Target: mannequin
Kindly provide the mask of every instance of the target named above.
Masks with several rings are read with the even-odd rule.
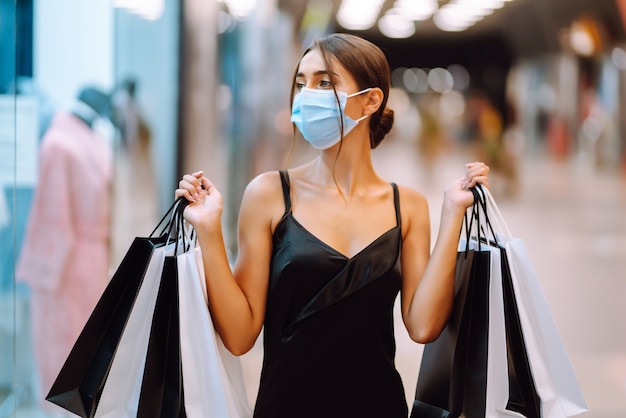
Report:
[[[97,88],[87,87],[81,90],[68,110],[57,113],[42,140],[39,152],[38,177],[16,273],[17,280],[27,283],[31,291],[31,312],[35,361],[39,374],[42,408],[54,416],[63,416],[62,410],[44,399],[78,336],[108,282],[109,243],[110,239],[110,190],[112,163],[110,144],[96,126],[109,117],[109,96]]]

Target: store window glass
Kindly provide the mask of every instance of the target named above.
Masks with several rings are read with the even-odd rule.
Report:
[[[28,82],[32,75],[32,1],[15,1],[1,0],[0,6],[0,188],[0,417],[9,416],[15,409],[15,405],[33,397],[31,381],[33,374],[32,362],[25,355],[31,346],[30,333],[28,328],[27,289],[16,284],[14,280],[15,261],[18,255],[25,223],[24,209],[29,205],[32,193],[33,176],[31,152],[36,148],[39,125],[39,109],[35,93]]]
[[[0,418],[11,417],[47,418],[70,415],[44,398],[88,317],[134,236],[148,235],[161,208],[169,204],[176,180],[177,142],[179,3],[173,0],[140,2],[146,7],[125,7],[129,2],[62,0],[52,2],[32,0],[0,0],[0,215]],[[142,184],[141,190],[131,189],[132,184]]]

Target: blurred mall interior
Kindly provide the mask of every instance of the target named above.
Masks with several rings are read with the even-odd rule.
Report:
[[[225,235],[232,257],[236,257],[235,225],[243,188],[258,173],[297,164],[316,154],[297,136],[293,156],[287,159],[295,139],[288,106],[294,66],[302,51],[315,36],[335,31],[359,34],[380,46],[389,60],[393,80],[389,103],[395,112],[395,124],[388,138],[374,153],[375,162],[386,179],[417,188],[429,198],[433,227],[436,232],[443,187],[464,173],[464,162],[481,159],[492,167],[492,191],[512,233],[525,241],[590,410],[582,416],[593,418],[626,418],[626,65],[626,0],[4,0],[0,0],[0,186],[0,382],[0,418],[63,416],[42,400],[47,391],[35,359],[36,347],[43,345],[35,330],[54,324],[34,324],[31,285],[17,277],[27,231],[35,212],[31,207],[36,190],[45,189],[54,197],[66,192],[99,211],[99,205],[108,205],[110,216],[93,236],[101,234],[109,245],[104,282],[116,269],[134,237],[148,235],[170,203],[180,174],[202,169],[222,191],[225,201]],[[108,155],[92,154],[90,164],[103,164],[102,172],[63,187],[55,181],[60,174],[43,164],[39,146],[45,134],[57,128],[57,114],[79,109],[78,98],[97,101],[99,91],[108,101],[92,121],[91,129],[106,140]],[[399,320],[397,362],[411,402],[423,347],[410,341]],[[42,259],[55,257],[66,249],[69,232],[52,221],[43,221],[47,243],[29,249]],[[102,278],[88,277],[68,301],[47,300],[49,309],[62,310],[102,288]],[[259,343],[243,359],[251,403],[257,386],[262,349]],[[71,217],[74,209],[53,200],[46,204]],[[99,215],[87,206],[79,208],[97,219]]]

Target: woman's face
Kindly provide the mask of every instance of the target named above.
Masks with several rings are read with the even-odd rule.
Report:
[[[296,95],[303,87],[313,89],[332,90],[333,86],[322,56],[319,51],[314,49],[309,52],[301,59],[294,83]],[[334,57],[330,56],[333,73],[333,81],[338,92],[344,92],[351,95],[359,90],[355,81],[352,76]],[[356,119],[362,116],[362,108],[358,103],[365,95],[359,95],[348,99],[346,104],[345,113],[352,118]]]

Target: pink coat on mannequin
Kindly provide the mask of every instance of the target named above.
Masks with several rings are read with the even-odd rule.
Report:
[[[17,279],[28,283],[32,292],[31,305],[34,348],[43,398],[47,393],[108,282],[112,161],[110,146],[102,136],[93,131],[80,119],[70,113],[60,113],[54,119],[42,142],[40,150],[38,179],[16,274]],[[44,408],[50,410],[59,408],[45,401]]]

